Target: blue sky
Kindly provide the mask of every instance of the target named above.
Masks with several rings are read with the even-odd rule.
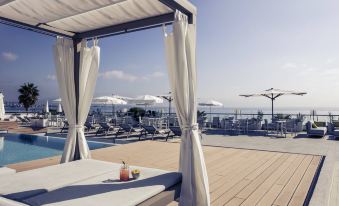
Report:
[[[263,98],[245,99],[237,95],[243,93],[252,93],[273,87],[283,89],[293,89],[309,92],[305,97],[282,97],[276,102],[276,106],[334,107],[339,105],[339,1],[333,0],[279,0],[275,1],[263,0],[216,0],[212,1],[200,0],[193,1],[198,8],[197,34],[198,96],[203,99],[215,99],[221,101],[228,107],[246,107],[269,106],[269,102]],[[101,53],[100,74],[97,82],[96,95],[109,95],[113,93],[125,96],[134,96],[144,94],[160,94],[168,92],[169,88],[164,53],[163,37],[161,28],[107,38],[100,40]],[[41,92],[41,99],[52,99],[58,97],[58,93],[53,60],[52,49],[55,39],[50,37],[11,27],[0,25],[0,90],[4,91],[7,100],[16,100],[18,87],[24,82],[32,82],[38,85]]]

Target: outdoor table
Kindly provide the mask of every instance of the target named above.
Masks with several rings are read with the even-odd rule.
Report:
[[[275,121],[276,125],[276,129],[278,134],[279,132],[282,136],[284,134],[286,138],[286,132],[284,132],[284,128],[286,128],[286,120],[277,120],[279,121]]]

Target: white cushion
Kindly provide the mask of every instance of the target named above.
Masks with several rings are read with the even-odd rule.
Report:
[[[136,205],[158,194],[181,181],[181,174],[176,172],[167,172],[162,170],[138,167],[141,171],[140,179],[127,182],[121,182],[118,180],[120,164],[115,164],[116,166],[115,171],[110,173],[88,179],[54,191],[46,193],[24,200],[24,202],[34,206],[42,205],[55,206],[89,206],[98,205],[102,206],[123,205],[123,206]]]
[[[0,197],[0,206],[29,206],[23,203],[19,202],[17,202],[9,199],[3,198],[5,197]]]
[[[77,182],[83,180],[100,175],[107,173],[111,171],[117,167],[111,163],[95,160],[81,160],[68,163],[50,166],[46,167],[13,174],[12,175],[0,176],[0,195],[10,199],[19,200],[25,199],[30,197],[60,188]]]
[[[10,168],[4,167],[0,167],[0,177],[3,176],[13,174],[17,173],[16,172],[16,170]]]

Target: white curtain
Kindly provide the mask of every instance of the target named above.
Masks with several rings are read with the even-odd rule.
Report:
[[[168,34],[165,31],[165,46],[171,90],[173,95],[180,126],[182,130],[180,154],[180,162],[179,169],[182,174],[182,185],[180,199],[180,205],[185,206],[206,206],[210,205],[210,198],[208,180],[204,157],[198,132],[197,117],[196,81],[195,48],[196,50],[196,26],[193,24],[188,24],[187,16],[176,10],[175,16],[175,20],[173,24],[173,32]]]
[[[61,161],[61,163],[72,161],[74,160],[76,149],[76,145],[81,159],[90,158],[90,152],[84,134],[83,124],[88,114],[94,91],[99,67],[99,63],[100,49],[97,45],[97,40],[94,41],[93,47],[88,48],[84,39],[81,43],[80,50],[79,87],[79,97],[78,118],[78,122],[76,122],[76,102],[74,76],[74,54],[73,41],[65,38],[58,37],[54,50],[55,63],[60,95],[62,100],[62,104],[69,126],[67,137]]]
[[[2,93],[0,91],[0,119],[3,119],[5,116],[4,99],[4,97]]]

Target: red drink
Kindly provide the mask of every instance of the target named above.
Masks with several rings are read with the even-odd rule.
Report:
[[[129,168],[121,168],[120,171],[120,181],[128,181],[129,179]]]

